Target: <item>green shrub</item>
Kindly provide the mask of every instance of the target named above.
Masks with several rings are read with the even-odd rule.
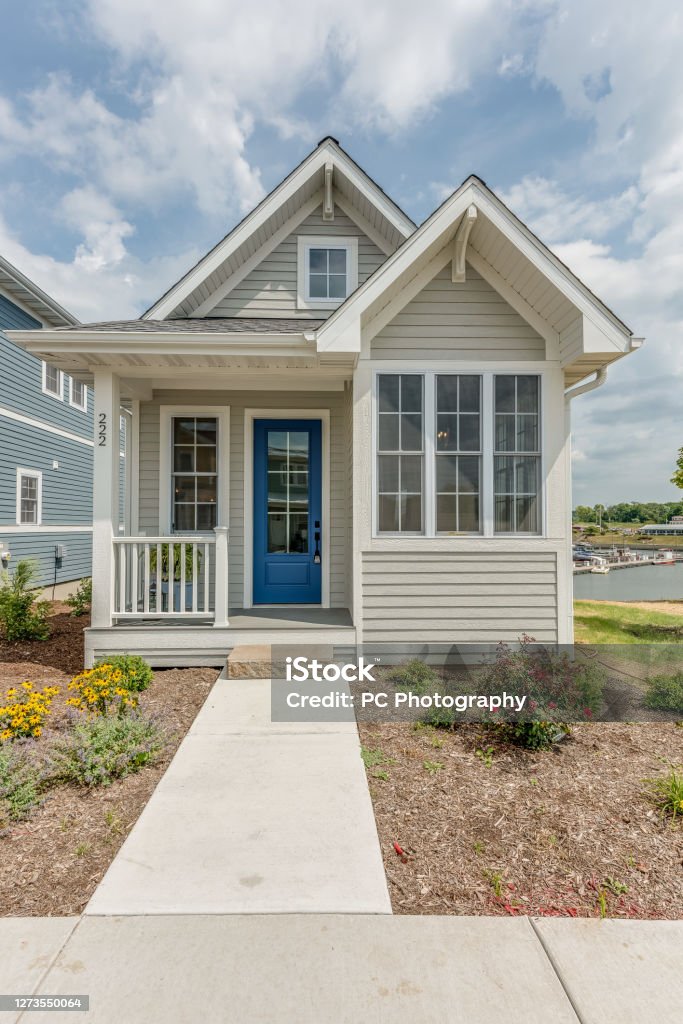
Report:
[[[409,690],[418,695],[423,695],[433,690],[440,682],[440,677],[429,665],[419,659],[415,658],[404,664],[396,667],[389,675],[389,680],[396,688]]]
[[[647,693],[645,699],[646,706],[650,708],[678,712],[683,712],[683,672],[679,672],[673,675],[659,675],[647,680]]]
[[[14,745],[0,748],[0,832],[4,831],[12,822],[23,819],[40,800],[42,778],[40,769],[31,761],[25,747]]]
[[[498,725],[497,729],[502,731],[516,745],[532,750],[548,749],[556,742],[571,731],[567,725],[543,721],[530,721]]]
[[[0,621],[5,639],[10,642],[18,640],[46,639],[50,632],[47,620],[50,602],[36,600],[35,590],[31,586],[36,574],[36,567],[29,560],[21,560],[12,575],[4,571],[0,579]]]
[[[80,581],[75,593],[66,598],[66,604],[72,608],[71,615],[76,617],[80,617],[90,611],[92,600],[92,580],[89,578]]]
[[[121,671],[122,675],[119,685],[132,692],[142,692],[149,686],[153,678],[153,672],[149,664],[140,655],[121,654],[99,658],[94,667],[99,667],[105,664],[110,665],[113,669]]]
[[[130,774],[155,761],[167,743],[165,732],[156,719],[140,711],[135,711],[123,717],[103,716],[80,721],[74,725],[68,734],[55,740],[50,754],[49,769],[52,781],[72,783],[90,788],[109,785],[114,780]]]
[[[646,780],[649,786],[650,794],[663,814],[669,816],[675,821],[677,817],[683,818],[683,768],[672,767],[666,776]]]

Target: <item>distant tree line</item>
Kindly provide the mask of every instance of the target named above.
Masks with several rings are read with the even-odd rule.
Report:
[[[606,506],[598,504],[594,506],[578,505],[573,511],[573,522],[592,524],[600,522],[604,525],[609,522],[641,524],[650,523],[667,523],[672,516],[683,515],[683,501],[659,503],[653,502],[637,502],[633,501]]]

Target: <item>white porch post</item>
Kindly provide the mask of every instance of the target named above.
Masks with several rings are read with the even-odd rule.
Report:
[[[119,410],[120,406],[119,379],[109,370],[101,370],[94,373],[94,456],[93,479],[93,556],[92,577],[93,581],[92,624],[95,628],[112,626],[112,618],[114,595],[114,565],[113,536],[118,530],[119,506]]]
[[[215,548],[215,566],[214,627],[228,627],[228,526],[217,526],[214,530],[216,539]]]

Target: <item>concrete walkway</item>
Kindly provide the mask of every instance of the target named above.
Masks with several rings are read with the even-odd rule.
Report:
[[[355,724],[271,723],[269,681],[219,679],[138,821],[86,908],[86,915],[317,913],[392,913],[377,835]]]
[[[395,1024],[406,1021],[428,1024],[672,1024],[683,1020],[683,984],[681,978],[682,922],[644,922],[354,915],[306,915],[107,917],[0,920],[0,993],[90,996],[90,1011],[80,1014],[60,1012],[1,1013],[1,1021],[35,1024],[84,1021],[88,1024],[349,1024]]]

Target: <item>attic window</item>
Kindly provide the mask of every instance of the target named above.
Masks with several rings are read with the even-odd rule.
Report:
[[[342,303],[357,286],[358,280],[358,239],[354,238],[300,236],[298,240],[298,306],[304,308],[313,307],[334,308]]]

